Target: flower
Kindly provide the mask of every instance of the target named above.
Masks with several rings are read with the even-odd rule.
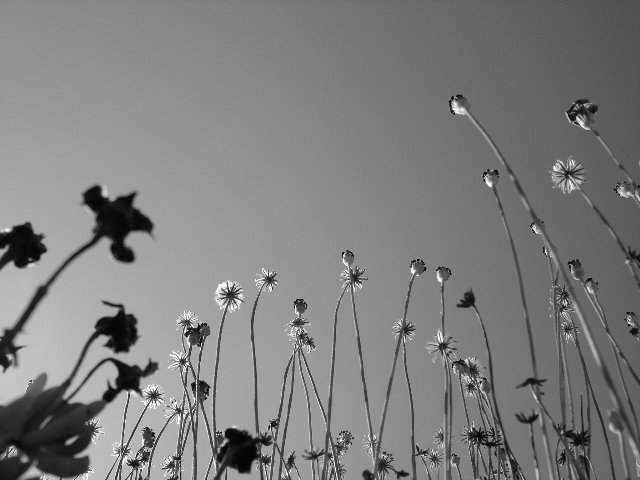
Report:
[[[351,286],[358,289],[363,289],[363,282],[369,279],[363,277],[365,270],[360,268],[356,266],[352,268],[346,269],[341,273],[342,283],[342,287]]]
[[[315,461],[320,459],[325,453],[324,449],[313,449],[309,450],[304,450],[304,452],[302,456],[303,459],[311,461]]]
[[[588,293],[594,295],[596,294],[599,288],[599,283],[596,281],[592,279],[594,278],[589,277],[584,281],[584,285]]]
[[[588,99],[577,99],[566,112],[566,116],[569,122],[573,123],[574,125],[579,126],[586,130],[591,130],[595,122],[594,116],[598,110],[598,106],[592,103],[590,103]]]
[[[175,420],[177,424],[180,423],[181,416],[184,412],[183,405],[178,403],[175,398],[171,398],[166,406],[165,414],[165,418],[169,419],[169,421]]]
[[[531,424],[537,420],[539,416],[538,412],[532,411],[531,415],[526,415],[523,413],[514,414],[519,422],[525,424]]]
[[[575,343],[576,336],[578,331],[578,327],[570,320],[561,323],[561,331],[564,337],[566,342],[572,341]]]
[[[258,273],[255,279],[256,286],[259,288],[264,288],[268,292],[272,292],[278,284],[278,280],[275,278],[277,274],[276,272],[269,269],[262,268],[260,273]]]
[[[484,444],[489,438],[487,431],[481,426],[476,427],[473,423],[468,427],[464,425],[462,436],[464,442],[475,446],[479,446]]]
[[[463,294],[463,298],[460,300],[456,306],[459,308],[466,308],[475,307],[475,296],[471,288]]]
[[[378,471],[384,474],[388,474],[390,470],[394,470],[393,465],[394,458],[392,454],[385,451],[380,453],[377,463],[377,467]]]
[[[463,391],[466,396],[470,397],[477,398],[479,389],[476,379],[467,376],[463,376],[462,379],[463,387]]]
[[[449,109],[452,114],[457,115],[465,115],[469,112],[470,105],[467,99],[461,94],[458,94],[451,97],[449,101]]]
[[[240,285],[234,282],[228,280],[219,284],[215,293],[215,300],[221,310],[226,309],[232,311],[239,309],[241,304],[244,300],[244,291]]]
[[[540,219],[538,219],[530,224],[530,227],[533,233],[537,235],[541,235],[543,231],[543,227],[544,223],[545,222]]]
[[[118,371],[118,375],[115,381],[115,388],[107,381],[107,390],[103,395],[103,400],[109,403],[116,397],[118,393],[124,390],[131,390],[140,394],[140,380],[154,373],[158,369],[158,364],[149,360],[147,366],[143,369],[138,366],[130,366],[116,359],[110,358],[109,360],[115,365]]]
[[[161,387],[156,385],[150,384],[142,391],[143,403],[147,403],[153,409],[157,408],[157,406],[161,404],[163,400],[164,393]]]
[[[453,453],[452,452],[450,461],[451,465],[457,468],[459,467],[460,462],[460,458],[457,454]]]
[[[377,447],[378,443],[378,438],[377,434],[373,434],[373,439],[372,441],[368,434],[367,433],[364,437],[363,443],[363,447],[365,451],[369,454],[373,451],[375,451]]]
[[[578,163],[570,156],[565,163],[561,160],[557,160],[550,172],[552,181],[554,184],[554,188],[560,188],[562,192],[566,194],[579,189],[581,184],[585,181],[584,169],[579,161]]]
[[[198,385],[198,398],[200,401],[204,401],[208,398],[210,391],[210,385],[203,380],[199,380]],[[196,395],[196,383],[194,380],[191,384],[191,389],[194,396]]]
[[[285,465],[288,470],[289,470],[295,467],[295,462],[296,456],[295,451],[292,451],[290,455],[287,458],[285,462]]]
[[[543,383],[546,382],[546,379],[538,379],[531,377],[529,377],[522,383],[516,386],[516,388],[523,388],[529,386],[542,386]]]
[[[499,174],[498,170],[493,169],[487,169],[483,174],[483,180],[487,186],[491,188],[495,188],[497,186],[499,179]]]
[[[100,435],[104,435],[104,430],[100,424],[99,426],[100,418],[94,418],[86,422],[86,426],[91,432],[91,441],[95,444],[100,436]]]
[[[189,363],[189,358],[186,352],[179,352],[173,351],[170,355],[172,361],[174,362],[170,364],[168,368],[171,369],[181,370],[183,372],[187,370]]]
[[[306,309],[307,310],[308,306],[305,300],[300,298],[294,300],[294,310],[297,315],[300,316],[305,313]]]
[[[137,192],[111,200],[107,195],[106,189],[99,185],[95,185],[84,192],[83,197],[83,203],[96,214],[96,225],[93,230],[96,236],[104,236],[112,240],[110,250],[116,260],[127,263],[134,261],[134,252],[130,247],[126,246],[124,242],[128,234],[135,231],[142,231],[151,234],[153,229],[153,224],[151,220],[132,205]]]
[[[149,449],[153,448],[156,439],[156,435],[154,431],[150,428],[148,427],[144,427],[141,432],[141,435],[143,443],[143,447]]]
[[[210,336],[210,328],[207,323],[203,323],[195,326],[186,328],[184,335],[188,340],[188,343],[192,346],[202,347],[204,341],[206,337]]]
[[[97,333],[105,335],[110,338],[105,345],[108,348],[112,349],[115,353],[128,352],[131,346],[135,344],[138,338],[138,334],[136,325],[137,323],[135,316],[126,313],[123,305],[103,301],[103,304],[118,308],[118,312],[115,316],[102,318],[97,321],[95,327]]]
[[[225,430],[224,435],[226,439],[219,451],[217,457],[218,462],[235,469],[240,473],[250,473],[252,462],[259,457],[257,445],[259,441],[255,439],[246,431],[233,428],[229,428]]]
[[[23,268],[40,260],[41,255],[47,252],[47,248],[42,242],[45,234],[35,234],[30,221],[20,225],[16,225],[11,228],[0,231],[0,249],[8,248],[2,258],[2,264],[11,262],[12,261],[17,268]]]
[[[570,439],[571,446],[583,448],[586,447],[590,444],[590,440],[591,436],[587,430],[581,430],[577,431],[573,430],[570,430],[563,435]]]
[[[410,268],[412,275],[419,276],[425,272],[426,270],[425,262],[421,259],[413,259],[410,264]]]
[[[617,183],[614,188],[614,191],[622,198],[633,198],[635,195],[635,190],[633,186],[626,181],[622,181]]]
[[[577,259],[575,259],[568,262],[569,269],[571,274],[574,279],[580,281],[584,281],[584,271],[582,267],[581,262]]]
[[[268,430],[276,430],[279,426],[279,419],[277,418],[273,419],[269,419],[268,424]]]
[[[351,250],[346,250],[342,252],[342,259],[343,263],[346,267],[350,267],[353,265],[354,259],[354,254]]]
[[[450,269],[448,267],[440,266],[436,269],[436,276],[439,283],[444,284],[450,277],[452,273]]]
[[[480,377],[479,381],[481,390],[485,395],[489,395],[491,393],[491,389],[492,389],[490,381],[485,377]]]
[[[433,470],[437,470],[442,463],[443,459],[443,454],[437,450],[430,448],[425,449],[427,450],[425,457],[429,465],[429,468]]]
[[[475,378],[479,377],[482,369],[484,368],[479,360],[475,357],[468,356],[464,361],[467,368],[468,373],[466,373],[469,377]]]
[[[186,329],[190,327],[194,327],[198,321],[198,316],[190,311],[185,311],[181,314],[179,314],[177,319],[175,320],[178,325],[178,330],[182,329]]]
[[[443,363],[449,358],[455,357],[454,351],[458,349],[451,345],[456,341],[450,336],[445,334],[440,330],[438,330],[437,334],[433,337],[435,341],[427,343],[427,348],[432,356],[434,362],[439,355]]]
[[[117,457],[129,455],[129,454],[131,450],[129,446],[121,444],[120,442],[114,442],[112,445],[112,454],[111,456]]]
[[[442,447],[444,443],[444,433],[442,428],[439,428],[436,432],[433,437],[434,438],[434,442],[432,442],[438,446],[438,447]]]
[[[342,451],[346,451],[353,443],[353,434],[350,432],[345,430],[341,430],[337,436],[336,445],[338,445]]]
[[[415,325],[411,322],[404,322],[401,318],[395,322],[393,326],[394,336],[397,339],[401,334],[404,341],[408,340],[412,340],[415,334],[415,329],[416,331]]]

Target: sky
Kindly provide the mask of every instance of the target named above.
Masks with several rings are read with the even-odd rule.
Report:
[[[374,425],[378,425],[395,344],[391,326],[402,314],[412,258],[423,258],[429,270],[415,281],[408,317],[417,329],[408,353],[417,411],[417,443],[427,446],[442,421],[442,371],[424,348],[437,332],[441,313],[435,267],[447,266],[454,272],[445,289],[447,325],[461,357],[476,356],[487,366],[482,334],[471,312],[454,308],[466,289],[473,288],[491,340],[501,412],[525,472],[532,476],[525,428],[513,416],[536,407],[529,392],[513,388],[531,374],[515,272],[493,195],[481,180],[483,170],[500,167],[491,151],[467,119],[450,115],[446,101],[460,92],[470,100],[472,110],[500,145],[565,260],[580,258],[588,275],[600,282],[600,294],[615,335],[632,362],[639,364],[638,344],[626,333],[625,311],[640,311],[640,300],[615,243],[577,192],[565,196],[551,185],[549,171],[557,159],[576,158],[586,169],[585,189],[628,245],[640,248],[636,206],[613,193],[621,176],[591,134],[568,123],[563,112],[579,97],[598,103],[597,126],[633,176],[640,177],[637,128],[640,87],[638,2],[282,1],[151,2],[3,1],[0,6],[0,228],[31,222],[49,249],[37,266],[23,270],[8,267],[1,272],[3,327],[13,324],[34,291],[71,251],[90,238],[94,217],[81,207],[82,191],[99,182],[115,197],[137,191],[136,206],[155,221],[154,239],[140,233],[130,235],[137,259],[131,266],[113,261],[105,241],[79,259],[60,277],[21,335],[20,367],[1,376],[0,403],[21,395],[28,380],[46,370],[51,385],[64,380],[97,319],[115,313],[100,301],[121,303],[138,318],[141,339],[123,361],[142,364],[152,357],[162,368],[149,382],[161,385],[169,398],[180,395],[179,377],[167,369],[169,354],[181,346],[175,318],[187,309],[217,330],[222,315],[213,298],[217,284],[230,279],[246,289],[245,305],[226,319],[222,343],[218,400],[219,426],[253,427],[249,325],[255,275],[263,266],[278,271],[279,287],[261,298],[256,317],[261,423],[275,417],[284,368],[292,349],[284,325],[293,318],[293,299],[304,298],[310,306],[305,315],[318,348],[308,357],[321,392],[327,393],[333,312],[340,290],[341,250],[351,249],[369,281],[356,297]],[[520,256],[541,375],[549,379],[546,399],[557,399],[555,356],[548,297],[550,285],[540,240],[529,231],[530,220],[503,171],[499,190]],[[352,316],[346,302],[339,314],[334,430],[351,430],[356,440],[346,459],[348,478],[358,478],[368,461],[361,445],[366,429]],[[396,467],[410,470],[406,387],[398,370],[385,431],[385,447],[394,454]],[[89,451],[97,479],[109,469],[112,442],[118,440],[124,399],[121,395],[100,416],[106,435]],[[289,444],[299,456],[307,446],[304,393],[297,384]],[[85,402],[99,398],[116,371],[104,366],[77,397]],[[96,343],[84,364],[83,373],[111,352]],[[203,351],[203,371],[212,377],[214,342]],[[609,363],[613,360],[591,311],[588,316]],[[164,416],[156,409],[142,422],[159,430]],[[590,358],[595,385],[603,385]],[[320,416],[314,409],[316,432],[320,432]],[[611,408],[600,387],[603,408]],[[130,415],[142,410],[138,398]],[[598,472],[607,472],[603,457]]]

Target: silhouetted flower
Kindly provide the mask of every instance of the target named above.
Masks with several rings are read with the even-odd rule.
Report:
[[[101,418],[94,418],[86,422],[86,426],[90,429],[91,433],[91,441],[95,444],[101,435],[104,435],[104,431],[102,427],[99,423]]]
[[[633,262],[635,262],[636,266],[640,269],[640,252],[638,252],[628,247],[628,261]]]
[[[295,463],[296,457],[295,451],[293,451],[287,458],[285,462],[285,465],[288,470],[292,469],[295,467]]]
[[[116,353],[124,352],[128,352],[131,346],[135,344],[138,338],[137,326],[137,319],[132,315],[126,313],[123,305],[102,301],[105,305],[118,308],[117,314],[111,317],[103,317],[96,322],[95,329],[99,333],[110,337],[105,346],[111,349]]]
[[[565,432],[564,436],[570,439],[571,446],[585,448],[590,444],[590,440],[591,436],[587,430],[580,430],[578,431],[572,430]]]
[[[463,428],[463,434],[462,432],[463,441],[472,445],[477,446],[483,445],[485,441],[487,441],[489,437],[486,429],[480,426],[477,427],[472,423],[469,427],[465,426]]]
[[[148,448],[149,449],[153,448],[156,439],[156,435],[154,431],[150,428],[148,427],[144,427],[141,432],[142,442],[144,448]]]
[[[294,302],[294,310],[297,315],[300,316],[304,314],[308,307],[307,302],[303,299],[295,299]]]
[[[163,399],[164,393],[161,387],[156,385],[150,384],[142,391],[143,403],[148,403],[150,408],[154,409],[162,403]]]
[[[439,428],[436,432],[433,437],[434,438],[434,442],[437,446],[442,447],[444,443],[444,433],[442,428]]]
[[[377,463],[377,467],[378,471],[386,475],[392,470],[394,470],[393,463],[394,459],[392,454],[387,452],[381,452],[378,458]]]
[[[269,419],[267,428],[269,429],[267,430],[276,430],[279,426],[279,419],[277,418],[273,419]]]
[[[96,235],[108,237],[112,242],[110,249],[115,259],[124,262],[132,262],[135,256],[132,249],[124,244],[125,240],[129,233],[136,231],[142,231],[151,234],[153,229],[153,224],[151,220],[132,205],[137,192],[111,200],[108,196],[106,191],[101,185],[96,185],[83,192],[83,203],[96,214],[96,225],[93,230]]]
[[[499,181],[499,174],[498,170],[492,169],[487,169],[487,170],[483,172],[483,180],[486,185],[491,188],[495,188],[497,185]]]
[[[542,234],[542,230],[544,223],[541,219],[538,219],[530,224],[530,227],[533,233],[537,235],[541,235]]]
[[[346,269],[341,273],[342,285],[343,288],[350,285],[358,289],[363,289],[363,281],[369,280],[363,276],[365,269],[361,269],[357,266],[352,268]]]
[[[529,386],[542,386],[543,383],[546,382],[546,379],[538,379],[531,377],[530,377],[520,384],[515,387],[518,388],[523,388]]]
[[[461,94],[458,94],[451,97],[449,101],[449,109],[452,114],[457,115],[466,115],[469,109],[470,105],[467,99]]]
[[[278,286],[278,281],[276,278],[277,273],[269,269],[262,268],[260,273],[258,273],[255,281],[257,288],[264,288],[268,292],[272,292],[274,288]]]
[[[206,337],[210,336],[210,328],[207,323],[203,323],[195,326],[189,327],[185,330],[184,336],[188,339],[188,343],[192,346],[202,347],[204,341]]]
[[[421,259],[413,259],[410,264],[410,268],[412,275],[418,276],[425,272],[426,270],[425,262]]]
[[[198,397],[200,401],[204,401],[208,398],[210,391],[210,385],[203,380],[199,380],[198,385]],[[194,396],[196,395],[196,383],[194,380],[191,384],[191,389]]]
[[[575,125],[587,130],[591,130],[595,122],[594,115],[598,112],[598,107],[587,99],[577,99],[566,112],[566,116],[569,121]]]
[[[560,188],[562,192],[566,194],[579,189],[581,184],[585,181],[584,169],[579,161],[578,163],[570,156],[565,163],[561,160],[557,160],[550,172],[554,188]]]
[[[259,441],[251,436],[247,431],[241,430],[234,428],[229,428],[225,430],[224,435],[226,439],[219,451],[216,459],[227,466],[235,469],[240,473],[249,473],[251,469],[252,464],[259,456],[257,445]]]
[[[467,308],[474,307],[475,305],[475,296],[471,288],[463,294],[463,298],[458,302],[457,307],[460,308]]]
[[[346,267],[350,267],[353,265],[354,259],[354,254],[351,250],[346,250],[342,252],[342,259],[343,263]]]
[[[11,228],[0,231],[0,249],[8,248],[2,257],[1,262],[3,264],[11,262],[18,268],[23,268],[31,264],[40,260],[41,255],[47,251],[46,247],[42,242],[45,234],[35,234],[30,221],[20,225],[16,225]]]
[[[561,323],[561,331],[564,337],[567,342],[571,341],[575,343],[576,335],[577,335],[578,327],[570,320]]]
[[[309,450],[304,450],[304,452],[302,456],[303,459],[311,461],[315,461],[320,459],[320,458],[324,456],[325,452],[324,449],[313,449]]]
[[[240,308],[241,303],[244,301],[244,291],[240,285],[231,281],[226,281],[219,284],[215,293],[215,300],[221,310],[228,309],[230,312]]]
[[[450,461],[451,465],[457,468],[458,467],[460,462],[460,458],[457,454],[453,453],[451,455],[451,459]]]
[[[189,365],[189,358],[186,352],[179,352],[173,351],[170,355],[171,359],[170,361],[173,360],[173,363],[170,364],[168,368],[171,369],[181,370],[182,372],[186,371]]]
[[[116,397],[118,393],[124,390],[133,391],[141,395],[140,386],[141,379],[154,373],[158,369],[158,364],[149,360],[147,366],[143,369],[136,365],[132,366],[126,364],[116,359],[110,358],[109,360],[115,365],[118,371],[118,375],[115,381],[115,389],[108,381],[107,386],[107,390],[103,395],[103,400],[110,402]]]
[[[516,417],[519,422],[525,424],[531,424],[537,420],[539,416],[538,412],[532,411],[533,412],[529,415],[522,413],[515,414]]]

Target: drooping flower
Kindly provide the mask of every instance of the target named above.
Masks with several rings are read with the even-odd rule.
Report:
[[[156,438],[156,434],[152,429],[148,427],[144,427],[141,432],[142,442],[144,448],[150,449],[154,446]]]
[[[440,329],[434,337],[434,341],[427,343],[427,348],[429,351],[433,358],[434,363],[439,356],[444,364],[446,359],[454,358],[455,354],[454,351],[458,349],[452,345],[455,341],[452,336],[444,334]]]
[[[395,322],[393,326],[394,336],[397,339],[401,334],[403,339],[404,340],[412,340],[415,334],[416,326],[411,322],[404,322],[400,319]]]
[[[221,310],[227,309],[229,311],[233,311],[240,308],[241,304],[244,300],[244,291],[240,285],[234,282],[228,280],[219,284],[215,293],[215,300]]]
[[[585,176],[584,169],[580,162],[576,162],[571,156],[564,162],[561,160],[557,160],[550,172],[552,181],[554,185],[553,188],[560,188],[562,192],[566,194],[579,189],[581,184],[585,181]]]
[[[103,304],[118,308],[118,313],[111,317],[103,317],[96,322],[95,328],[98,333],[108,336],[110,338],[105,345],[108,348],[112,349],[115,353],[128,352],[131,346],[135,344],[138,338],[137,326],[137,319],[132,315],[126,313],[123,305],[103,301]]]
[[[260,273],[258,273],[255,279],[256,286],[259,288],[262,288],[268,292],[272,292],[276,288],[278,284],[278,280],[276,278],[277,273],[269,269],[262,268]]]
[[[491,188],[495,188],[497,185],[499,181],[499,174],[498,170],[494,169],[487,169],[483,174],[483,180],[486,185]]]
[[[584,285],[589,294],[594,295],[596,294],[599,288],[599,283],[596,281],[592,279],[594,278],[589,277],[584,281]]]
[[[41,255],[47,252],[47,248],[42,242],[45,234],[35,234],[30,221],[20,225],[16,225],[11,228],[0,231],[0,249],[8,248],[2,257],[2,264],[12,262],[18,268],[23,268],[40,260]]]
[[[525,424],[531,424],[536,421],[539,417],[538,413],[534,411],[529,415],[527,415],[523,413],[519,413],[515,414],[516,417],[519,422]]]
[[[463,298],[460,300],[456,306],[459,308],[467,308],[474,307],[475,305],[475,296],[471,288],[463,294]]]
[[[150,408],[155,409],[162,403],[163,399],[164,393],[161,387],[153,384],[149,384],[142,392],[143,403],[148,403]]]
[[[365,281],[369,279],[362,276],[364,275],[365,269],[361,269],[357,266],[352,268],[346,269],[342,272],[340,276],[342,280],[342,287],[352,286],[356,289],[362,289],[364,280]]]
[[[469,110],[470,105],[467,99],[461,94],[458,94],[451,97],[449,101],[449,109],[452,114],[457,115],[466,115]]]
[[[530,377],[520,384],[515,387],[518,388],[523,388],[529,386],[542,386],[545,381],[546,383],[546,379],[538,379],[531,377]]]
[[[346,250],[342,252],[342,259],[343,263],[346,267],[350,267],[353,265],[354,259],[354,254],[351,250]]]
[[[196,326],[198,322],[198,317],[194,312],[184,310],[182,314],[179,314],[177,319],[175,320],[178,325],[178,330],[186,329],[192,327]]]
[[[452,274],[451,269],[447,267],[443,266],[439,266],[436,270],[436,275],[438,282],[442,284],[446,282],[450,277]]]
[[[568,120],[575,125],[587,130],[592,130],[595,121],[594,116],[598,110],[598,106],[592,103],[587,99],[577,99],[566,112],[566,116]]]
[[[199,380],[198,385],[198,397],[200,401],[204,401],[208,398],[210,391],[210,385],[203,380]],[[191,389],[194,396],[196,395],[196,383],[194,380],[191,384]]]
[[[158,364],[149,360],[147,366],[143,369],[136,365],[132,366],[113,358],[108,359],[115,365],[118,371],[118,375],[115,381],[115,388],[107,381],[107,390],[103,395],[103,401],[110,402],[116,397],[120,391],[127,390],[141,394],[140,387],[140,383],[141,379],[150,375],[157,371]]]
[[[224,463],[229,467],[236,469],[240,473],[249,473],[251,469],[252,464],[259,456],[257,445],[259,441],[251,436],[247,431],[241,430],[234,428],[227,428],[224,434],[226,440],[219,450],[217,457],[218,462]]]

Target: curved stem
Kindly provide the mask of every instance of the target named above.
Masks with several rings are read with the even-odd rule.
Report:
[[[94,331],[85,344],[77,361],[72,371],[69,376],[64,383],[70,385],[73,380],[74,379],[89,348],[95,339],[99,337],[101,333],[97,331]]]
[[[314,450],[313,441],[312,416],[311,413],[311,405],[309,392],[307,384],[303,372],[302,361],[298,352],[298,358],[299,372],[302,384],[304,389],[307,408],[307,423],[309,444],[310,452]],[[316,480],[316,476],[315,471],[313,467],[313,462],[310,462],[311,468],[312,480]]]
[[[258,303],[262,292],[265,286],[264,282],[260,287],[253,306],[250,323],[250,341],[252,356],[253,373],[254,399],[254,417],[256,434],[260,435],[258,404],[258,384],[257,361],[255,342],[255,316]],[[264,480],[264,473],[262,467],[260,467],[260,479]],[[261,454],[261,442],[258,445],[258,453]]]
[[[273,472],[275,460],[276,445],[277,443],[280,422],[284,399],[285,389],[286,391],[287,379],[288,375],[291,364],[294,359],[294,354],[292,353],[286,366],[283,377],[283,382],[281,390],[280,400],[278,414],[277,418],[278,420],[278,424],[275,430],[273,437],[273,444],[271,458],[269,479],[273,479]]]
[[[112,361],[112,358],[108,357],[98,362],[88,373],[80,384],[64,401],[68,403],[78,392],[95,372],[104,364],[109,361]]]
[[[591,131],[610,157],[614,163],[620,170],[631,185],[635,186],[636,184],[632,177],[621,163],[609,145],[601,135],[598,130],[592,128]]]
[[[147,401],[144,408],[139,417],[131,432],[126,445],[122,451],[127,451],[127,450],[134,435],[142,419],[149,407],[151,402]],[[120,479],[122,474],[122,464],[124,459],[124,455],[120,458],[120,463],[118,468],[118,472],[120,472]],[[123,424],[124,426],[124,421]]]
[[[412,390],[408,368],[406,348],[406,341],[401,331],[402,340],[404,372],[408,391],[410,411],[411,425],[410,445],[412,452],[415,445],[415,419],[414,404]],[[413,480],[417,480],[417,469],[415,455],[411,455],[411,462],[412,466]]]
[[[118,465],[115,476],[115,479],[118,480],[118,476],[121,470],[122,464],[123,459],[126,451],[124,444],[124,437],[126,425],[126,419],[130,402],[131,393],[127,390],[127,394],[123,417],[121,432],[119,459],[118,460]]]
[[[217,398],[217,387],[219,363],[222,333],[225,320],[228,310],[228,305],[224,308],[218,333],[215,362],[214,367],[214,373],[212,390],[212,424],[214,435],[216,434],[217,430],[216,404]],[[217,446],[214,441],[215,452],[214,450],[214,464],[218,469],[217,456]]]
[[[291,410],[293,395],[295,379],[295,375],[296,363],[294,358],[291,369],[291,377],[290,390],[286,415],[285,423],[283,432],[282,441],[281,451],[284,452],[286,443],[286,439]],[[279,463],[278,478],[281,478],[283,462],[282,454]],[[295,356],[295,346],[293,356]],[[288,474],[288,467],[287,472]]]

